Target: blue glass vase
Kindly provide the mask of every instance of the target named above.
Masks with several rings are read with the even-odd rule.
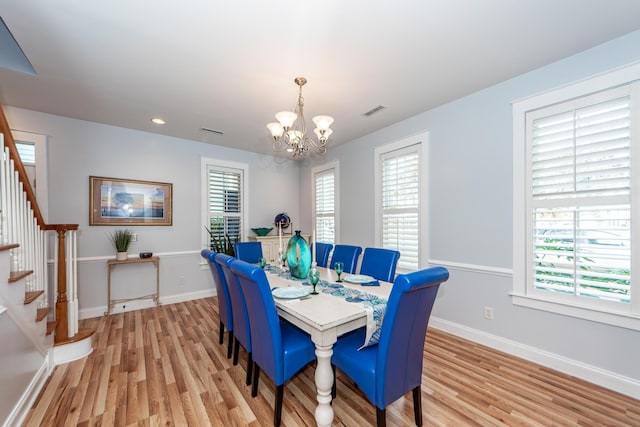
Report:
[[[287,262],[290,268],[291,276],[301,279],[305,279],[309,272],[311,265],[311,252],[308,244],[304,238],[300,235],[301,231],[296,229],[294,236],[289,240],[287,248]]]

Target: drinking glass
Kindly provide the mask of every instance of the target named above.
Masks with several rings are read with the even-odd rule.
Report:
[[[261,268],[265,268],[265,267],[267,263],[267,262],[266,258],[262,257],[259,260],[259,265]]]
[[[313,294],[318,294],[318,292],[316,292],[316,286],[318,283],[320,279],[320,271],[315,268],[312,268],[309,273],[309,280],[311,284],[313,287],[313,292],[310,293]]]
[[[344,268],[344,266],[343,262],[336,262],[334,265],[334,269],[337,274],[338,278],[336,282],[342,282],[342,280],[340,278]]]

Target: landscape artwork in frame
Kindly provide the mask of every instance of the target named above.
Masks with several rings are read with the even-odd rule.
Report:
[[[172,184],[168,183],[90,176],[90,225],[161,225],[168,226],[172,225]]]

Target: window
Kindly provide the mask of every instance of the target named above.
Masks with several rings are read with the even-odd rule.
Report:
[[[204,198],[204,206],[203,221],[204,225],[211,233],[205,232],[205,247],[215,246],[229,241],[234,242],[243,240],[245,235],[247,206],[247,196],[245,188],[248,171],[246,165],[219,161],[211,159],[202,159]]]
[[[16,147],[21,160],[24,166],[35,166],[36,161],[35,156],[35,143],[25,142],[19,141],[15,141]]]
[[[427,211],[426,206],[426,186],[423,182],[425,174],[422,170],[422,166],[425,162],[424,155],[424,147],[426,143],[426,136],[420,136],[386,146],[376,150],[377,165],[376,172],[376,181],[377,185],[376,196],[376,246],[400,251],[401,255],[398,264],[398,270],[417,270],[424,264],[425,254],[425,247],[427,240],[422,213]]]
[[[46,135],[23,131],[12,130],[12,135],[14,139],[17,149],[33,190],[34,190],[40,211],[45,221],[48,219],[48,204],[47,139]]]
[[[335,244],[337,241],[337,219],[336,214],[338,202],[337,201],[338,162],[312,169],[313,178],[313,214],[317,241],[327,243]]]
[[[591,91],[533,108],[529,99],[526,106],[514,107],[515,129],[523,130],[522,136],[513,140],[524,145],[524,150],[516,150],[517,157],[524,161],[513,170],[523,170],[524,177],[520,176],[524,195],[513,208],[515,213],[514,248],[516,244],[516,232],[523,243],[523,251],[514,258],[514,303],[629,327],[640,328],[640,323],[620,316],[639,316],[638,301],[634,301],[633,266],[637,257],[631,224],[639,212],[631,200],[638,191],[631,182],[638,182],[638,160],[631,155],[638,146],[638,136],[634,134],[640,114],[636,105],[640,100],[640,85],[636,82],[623,85],[610,84],[611,88],[595,85]],[[559,97],[568,89],[555,91]]]

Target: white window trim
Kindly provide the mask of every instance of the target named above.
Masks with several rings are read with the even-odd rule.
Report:
[[[381,175],[382,173],[379,160],[382,155],[414,145],[419,144],[420,191],[419,218],[420,239],[419,250],[419,270],[428,267],[429,251],[429,231],[428,214],[429,210],[428,173],[427,167],[429,163],[428,154],[428,148],[429,132],[424,132],[375,148],[374,153],[374,158],[375,170],[374,175],[375,187],[374,191],[375,213],[374,229],[375,235],[375,247],[382,247],[382,224]],[[399,268],[397,273],[404,273],[409,272]]]
[[[629,65],[533,96],[513,102],[513,256],[513,290],[510,294],[514,305],[522,306],[636,330],[640,330],[640,298],[633,298],[629,310],[617,310],[601,307],[595,308],[586,304],[581,305],[574,302],[570,304],[560,298],[554,298],[553,294],[545,295],[528,292],[527,286],[526,239],[526,171],[526,134],[525,117],[527,112],[559,103],[640,80],[640,62]],[[632,224],[640,224],[640,203],[635,195],[639,192],[632,187],[631,207],[632,211]],[[636,105],[632,118],[632,129],[640,129],[640,111]],[[640,241],[640,227],[632,227],[632,241]],[[639,251],[635,249],[631,265],[638,266]],[[640,164],[640,156],[634,156],[632,160],[632,168],[638,168]],[[632,281],[636,274],[632,273]]]
[[[35,155],[36,187],[35,191],[39,209],[45,222],[48,222],[48,181],[47,140],[47,135],[24,131],[15,130],[11,130],[14,141],[21,141],[33,143],[35,147]]]
[[[242,217],[242,221],[241,240],[246,240],[248,232],[249,193],[249,168],[248,164],[211,158],[202,157],[201,162],[201,249],[209,248],[209,236],[204,227],[208,224],[208,177],[207,170],[209,166],[236,169],[243,171]],[[204,259],[202,264],[205,264]]]
[[[320,165],[312,168],[311,173],[311,184],[312,190],[311,201],[312,223],[312,229],[315,229],[316,219],[316,207],[315,200],[316,196],[315,191],[315,174],[334,169],[334,216],[335,214],[334,222],[335,240],[334,244],[340,242],[340,214],[339,216],[340,208],[340,181],[339,162],[338,160]]]

